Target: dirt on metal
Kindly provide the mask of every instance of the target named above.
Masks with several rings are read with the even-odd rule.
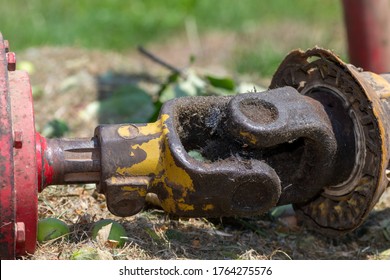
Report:
[[[111,215],[107,209],[104,196],[98,193],[93,185],[48,186],[39,196],[39,218],[56,217],[66,222],[72,229],[68,241],[61,241],[39,244],[36,253],[26,259],[71,259],[75,252],[87,248],[93,248],[95,259],[384,259],[389,258],[390,240],[390,192],[386,192],[365,223],[355,231],[339,238],[331,238],[309,231],[297,223],[294,212],[291,208],[273,209],[265,215],[247,218],[213,219],[188,219],[169,216],[159,209],[150,208],[132,217],[120,218]],[[115,89],[122,85],[135,83],[153,93],[159,86],[145,78],[144,72],[150,73],[160,80],[167,74],[159,68],[148,65],[147,69],[138,55],[134,54],[124,55],[70,48],[43,48],[29,50],[19,55],[19,61],[29,61],[36,70],[30,74],[35,92],[35,111],[38,130],[43,128],[46,122],[54,117],[66,120],[71,129],[69,137],[89,136],[98,122],[97,118],[89,117],[85,110],[92,103],[99,99],[99,91],[107,92]],[[125,227],[128,233],[127,245],[123,248],[109,248],[95,242],[89,237],[93,223],[103,218],[115,219]],[[96,79],[105,75],[110,77],[104,88],[98,86]],[[294,166],[285,166],[283,172],[290,173],[294,172]],[[274,117],[271,110],[270,117],[269,122]]]

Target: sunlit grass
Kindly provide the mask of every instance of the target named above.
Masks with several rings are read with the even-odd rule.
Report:
[[[222,0],[217,1],[199,0],[166,0],[162,1],[150,0],[133,0],[129,1],[117,0],[84,0],[72,1],[58,0],[54,1],[36,0],[15,0],[9,1],[1,0],[0,30],[6,37],[10,39],[14,48],[19,49],[40,45],[74,45],[91,48],[97,48],[121,50],[131,48],[137,45],[172,37],[185,31],[185,23],[187,19],[195,20],[201,33],[213,30],[229,30],[241,32],[249,28],[260,27],[265,23],[273,22],[276,24],[281,20],[289,19],[306,23],[326,26],[327,23],[340,20],[340,5],[338,0],[299,0],[295,1],[275,0],[242,0],[238,1]]]

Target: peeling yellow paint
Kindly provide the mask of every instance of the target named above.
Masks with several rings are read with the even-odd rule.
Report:
[[[136,176],[128,177],[117,177],[113,176],[106,180],[107,184],[111,185],[130,186],[137,186],[148,185],[150,182],[150,178],[147,176],[140,176],[134,177]]]
[[[115,184],[119,181],[116,177],[110,177],[108,180],[110,184],[114,185]]]
[[[214,205],[212,204],[207,204],[203,206],[202,209],[202,210],[207,211],[213,210],[214,209]]]
[[[160,119],[153,123],[149,123],[143,126],[139,126],[138,129],[141,135],[147,136],[152,135],[156,133],[158,133],[162,131],[162,126],[161,119]]]
[[[174,198],[168,198],[161,201],[162,208],[167,212],[170,213],[175,213],[176,211],[176,204],[174,200],[172,199]]]
[[[120,126],[117,131],[120,136],[127,139],[131,139],[136,137],[139,133],[139,132],[136,126],[132,125],[122,125],[124,126]]]
[[[128,191],[132,192],[133,191],[137,191],[139,188],[131,186],[124,186],[120,188],[124,191]]]
[[[338,205],[334,206],[334,211],[340,215],[343,213],[343,207],[339,206],[341,205]]]
[[[145,197],[147,193],[147,190],[142,188],[135,187],[129,186],[123,186],[125,187],[121,187],[122,191],[131,192],[138,192],[138,193],[141,197]]]
[[[319,212],[320,210],[321,215],[325,215],[326,211],[327,213],[327,208],[325,204],[323,202],[318,205]]]
[[[372,79],[372,81],[371,82],[368,78],[368,81],[374,89],[376,94],[380,97],[380,98],[385,99],[390,97],[390,91],[389,82],[383,77],[374,73],[372,73],[368,72],[367,75],[369,75]]]
[[[178,167],[175,163],[174,159],[169,149],[166,149],[164,161],[165,161],[165,175],[168,181],[176,185],[178,185],[182,186],[185,190],[190,191],[194,191],[194,189],[192,180],[186,171],[182,168]]]
[[[142,162],[136,163],[131,166],[127,167],[118,167],[116,172],[121,175],[133,176],[142,175],[157,174],[162,169],[161,158],[161,145],[162,137],[161,124],[161,120],[159,120],[154,123],[150,123],[143,126],[138,127],[140,137],[141,136],[147,136],[156,135],[156,137],[151,139],[148,141],[141,144],[136,144],[131,146],[130,156],[135,156],[135,151],[139,149],[146,153],[146,158]],[[120,133],[120,131],[117,132]]]
[[[353,196],[348,200],[347,201],[348,205],[353,206],[351,207],[356,207],[358,204],[356,200],[355,200]]]
[[[187,204],[183,203],[178,203],[178,208],[183,211],[190,211],[194,210],[194,205]]]
[[[128,168],[127,169],[128,174],[137,175],[147,175],[151,173],[157,174],[161,167],[161,150],[160,148],[161,138],[156,138],[142,144],[137,144],[130,147],[134,150],[140,149],[146,152],[146,159],[143,161],[135,164]]]
[[[161,205],[164,210],[169,213],[175,213],[176,211],[176,203],[173,197],[173,192],[172,188],[167,187],[165,183],[163,185],[168,194],[168,198],[165,199],[161,201]]]
[[[184,169],[177,166],[170,150],[167,137],[168,137],[169,131],[168,127],[165,122],[169,119],[169,115],[163,114],[161,117],[162,130],[165,148],[165,152],[163,158],[163,164],[164,172],[161,177],[159,181],[163,182],[163,186],[168,194],[169,197],[162,201],[162,206],[165,211],[175,213],[177,208],[183,211],[189,211],[194,210],[193,205],[188,205],[184,203],[187,195],[188,191],[194,191],[193,183],[192,180],[188,174]],[[181,199],[175,200],[173,194],[172,185],[179,186],[181,187],[182,195]]]
[[[195,191],[192,180],[188,173],[182,168],[177,166],[173,156],[169,148],[168,139],[169,129],[165,122],[169,119],[169,115],[163,114],[155,123],[151,123],[144,125],[137,126],[139,134],[138,135],[143,137],[148,136],[149,140],[143,143],[132,145],[128,154],[133,157],[137,154],[137,151],[141,150],[146,153],[146,158],[142,161],[126,167],[118,167],[116,171],[119,176],[149,176],[154,173],[152,184],[162,183],[166,193],[167,197],[160,202],[164,210],[171,213],[175,213],[177,209],[184,211],[194,211],[194,205],[186,204],[185,199],[188,193]],[[178,200],[174,199],[172,186],[177,186],[181,192],[181,196]],[[122,191],[141,191],[136,187],[130,186],[122,187]],[[125,136],[130,133],[128,129],[123,128],[119,133]],[[146,196],[146,191],[142,190],[141,196]]]
[[[249,140],[250,143],[255,145],[256,143],[257,145],[257,140],[255,136],[252,134],[248,132],[240,131],[240,135],[244,137],[245,139]]]

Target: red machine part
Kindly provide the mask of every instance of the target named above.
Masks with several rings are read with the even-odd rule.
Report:
[[[51,185],[53,182],[54,170],[53,166],[49,164],[49,160],[44,156],[45,152],[47,149],[47,141],[45,137],[43,137],[38,133],[36,133],[36,155],[37,169],[38,183],[37,181],[38,187],[38,192],[40,192],[47,186]]]
[[[9,88],[11,105],[13,134],[14,138],[13,141],[14,181],[16,200],[16,254],[19,255],[25,252],[33,252],[35,248],[36,238],[37,216],[37,163],[35,159],[35,140],[34,115],[32,105],[32,97],[30,84],[28,74],[22,71],[9,72]]]
[[[2,237],[0,240],[0,246],[1,258],[11,258],[15,255],[16,225],[15,200],[15,196],[13,172],[13,150],[12,125],[11,116],[7,105],[10,102],[8,86],[8,63],[6,53],[8,50],[7,44],[2,38],[0,33],[0,215],[0,236]]]
[[[27,73],[23,71],[15,71],[16,61],[15,54],[10,52],[8,42],[3,40],[0,33],[0,154],[0,245],[1,259],[12,259],[16,256],[34,252],[36,244],[37,220],[38,169],[36,157],[36,135],[34,125],[34,116],[30,81]]]
[[[361,67],[366,71],[371,71],[377,73],[384,73],[390,71],[390,1],[386,0],[343,0],[344,10],[344,16],[347,30],[349,54],[350,62],[356,66]]]
[[[68,182],[65,174],[72,173],[70,180],[83,181],[82,177],[90,171],[91,158],[80,158],[80,150],[95,150],[90,140],[74,140],[73,142],[65,141],[65,147],[59,148],[54,144],[48,146],[48,140],[35,131],[33,103],[30,80],[26,72],[16,70],[16,55],[9,51],[8,41],[4,41],[0,32],[0,259],[10,259],[30,253],[34,253],[36,244],[38,213],[38,192],[42,191],[46,186],[53,184],[62,184]],[[57,162],[69,162],[74,159],[83,166],[77,165],[75,170],[63,165],[56,165]],[[94,171],[101,165],[95,164],[91,167]],[[63,150],[67,150],[67,155],[71,155],[64,159]],[[92,179],[88,176],[88,180],[97,181],[97,179]],[[68,148],[66,143],[70,143]],[[76,158],[71,157],[76,154]]]

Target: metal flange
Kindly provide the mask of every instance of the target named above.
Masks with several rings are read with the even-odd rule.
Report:
[[[36,244],[37,212],[37,197],[38,189],[36,152],[34,118],[31,88],[28,73],[21,71],[15,71],[16,63],[15,53],[9,53],[9,44],[0,36],[0,145],[1,149],[0,156],[0,259],[12,259],[18,256],[34,252]]]
[[[321,102],[330,119],[338,142],[338,152],[331,182],[324,188],[322,192],[307,203],[295,205],[301,218],[315,228],[330,234],[337,234],[350,231],[359,226],[366,218],[388,185],[389,180],[386,175],[389,159],[389,137],[388,133],[390,126],[388,118],[390,111],[387,99],[390,94],[390,85],[384,77],[368,72],[345,63],[330,51],[318,48],[314,48],[305,52],[298,50],[291,52],[280,65],[272,80],[270,88],[289,86],[296,88],[303,95],[309,96]]]

